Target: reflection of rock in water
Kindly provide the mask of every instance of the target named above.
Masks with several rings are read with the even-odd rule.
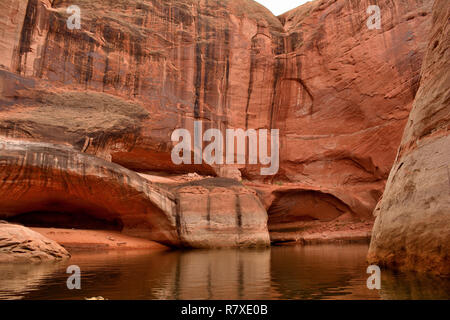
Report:
[[[438,281],[434,278],[423,278],[415,274],[394,274],[382,269],[382,291],[370,290],[366,287],[367,273],[366,254],[368,247],[364,245],[323,245],[300,247],[277,247],[266,250],[214,250],[149,252],[144,250],[118,252],[114,251],[97,253],[74,253],[70,261],[66,261],[55,264],[28,265],[0,265],[0,298],[49,299],[76,299],[83,300],[87,297],[103,297],[110,300],[119,299],[381,299],[449,299],[450,280]],[[73,264],[81,267],[81,290],[67,290],[66,285],[67,275],[66,267]]]
[[[441,277],[415,273],[403,273],[384,270],[382,273],[382,287],[380,293],[382,299],[391,300],[407,300],[411,299],[416,300],[439,300],[443,299],[446,300],[450,299],[450,277]]]
[[[179,299],[261,299],[266,298],[270,290],[270,250],[232,250],[210,251],[192,251],[181,254],[177,254],[177,263],[171,271],[170,277],[167,281],[168,287],[155,293],[160,299],[172,298]]]
[[[176,256],[171,256],[158,251],[154,252],[144,250],[118,251],[82,252],[74,252],[69,262],[62,264],[60,270],[39,287],[39,291],[30,292],[25,298],[30,299],[74,299],[83,300],[87,297],[94,297],[101,296],[108,300],[119,299],[155,299],[151,291],[155,287],[164,286],[163,280],[168,270],[171,270],[176,262]],[[65,285],[68,275],[65,268],[70,265],[78,265],[81,270],[81,290],[68,290]]]
[[[117,252],[90,254],[75,253],[69,263],[63,264],[58,272],[39,286],[39,291],[30,292],[26,295],[26,299],[84,299],[85,297],[102,296],[108,299],[259,299],[266,298],[270,291],[270,250],[218,250],[176,251],[145,253],[141,251],[131,252]],[[68,276],[64,269],[70,264],[80,265],[82,275],[81,290],[66,290],[65,283]]]
[[[366,284],[367,279],[365,257],[368,249],[367,245],[346,245],[342,246],[336,245],[317,245],[319,246],[286,247],[272,248],[271,265],[272,284],[274,291],[277,291],[280,299],[356,299],[379,299],[378,292],[367,289]]]
[[[26,293],[38,289],[59,267],[60,263],[46,262],[48,263],[34,264],[27,263],[25,264],[0,264],[0,299],[21,299],[25,297]]]

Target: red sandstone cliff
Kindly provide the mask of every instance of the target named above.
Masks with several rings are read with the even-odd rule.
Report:
[[[382,265],[404,269],[410,269],[445,274],[450,274],[450,137],[449,133],[450,125],[450,8],[447,1],[439,0],[435,2],[433,13],[433,28],[422,70],[421,83],[403,137],[396,161],[392,170],[382,199],[375,210],[376,219],[369,254],[369,261]]]
[[[68,1],[30,0],[4,0],[0,5],[0,29],[3,33],[0,62],[0,134],[10,138],[68,145],[75,152],[90,154],[137,172],[195,172],[212,175],[243,177],[246,185],[256,189],[269,214],[269,223],[283,233],[282,240],[299,240],[304,229],[317,230],[322,222],[353,221],[366,231],[372,220],[371,213],[383,191],[418,86],[420,69],[431,25],[431,1],[408,0],[401,4],[385,0],[378,1],[382,14],[382,29],[370,31],[366,26],[368,1],[314,1],[276,18],[263,7],[250,0],[184,0],[164,1],[158,0],[118,2],[75,0]],[[176,128],[192,129],[194,120],[202,120],[205,128],[279,128],[281,136],[280,170],[275,177],[260,177],[258,166],[174,166],[170,157],[172,131]],[[81,30],[69,30],[66,25],[68,4],[81,7]],[[233,218],[237,214],[231,194],[225,202]],[[254,224],[256,230],[262,230],[258,224],[266,219],[256,207],[251,214],[261,217]],[[287,225],[294,231],[291,235],[282,232]],[[254,241],[265,242],[265,235]],[[204,210],[207,200],[197,210]]]

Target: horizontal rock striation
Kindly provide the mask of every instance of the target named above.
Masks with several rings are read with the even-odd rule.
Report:
[[[148,233],[149,238],[163,242],[176,243],[177,237],[170,215],[175,205],[173,195],[151,184],[134,172],[120,166],[90,155],[82,154],[70,148],[47,143],[29,142],[14,140],[0,139],[0,190],[0,216],[4,219],[12,218],[17,215],[24,214],[47,212],[58,212],[62,215],[71,213],[81,216],[91,216],[107,224],[115,224],[125,231],[130,229],[135,233]]]
[[[195,207],[194,204],[199,204],[208,199],[208,195],[184,196],[187,187],[170,191],[168,186],[152,183],[135,172],[91,155],[80,153],[68,147],[53,144],[4,139],[0,139],[0,218],[37,224],[43,226],[50,226],[109,229],[118,230],[124,233],[142,237],[172,246],[193,247],[215,247],[268,245],[267,214],[255,195],[238,183],[232,189],[232,196],[236,198],[231,209],[216,201],[210,210],[209,228],[210,236],[196,220],[206,211],[206,207]],[[213,179],[209,184],[213,188],[217,182]],[[200,243],[204,237],[208,240],[204,245]],[[242,210],[235,203],[242,202]],[[219,208],[213,208],[216,203],[221,204]]]
[[[434,3],[433,29],[422,71],[422,80],[403,137],[396,161],[392,170],[382,199],[374,212],[376,219],[368,257],[371,262],[390,267],[423,271],[444,274],[450,274],[450,134],[450,73],[450,28],[448,22],[450,18],[450,9],[446,0],[439,0]]]

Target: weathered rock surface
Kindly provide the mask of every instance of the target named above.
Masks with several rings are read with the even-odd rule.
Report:
[[[426,57],[423,64],[421,84],[416,97],[402,141],[395,164],[391,171],[385,192],[375,211],[376,219],[368,258],[371,262],[386,266],[445,274],[450,274],[450,137],[449,133],[450,123],[450,8],[446,0],[437,0],[434,5],[433,27]]]
[[[372,212],[384,189],[420,79],[420,69],[430,30],[432,0],[378,1],[382,16],[382,29],[373,31],[366,27],[367,9],[372,1],[318,0],[308,3],[277,18],[253,0],[96,1],[80,0],[2,0],[0,16],[0,29],[4,35],[0,60],[0,134],[9,137],[71,146],[74,151],[92,155],[141,173],[149,171],[195,173],[242,178],[255,186],[270,215],[282,207],[286,211],[284,223],[297,222],[307,215],[320,222],[322,217],[340,219],[342,215],[351,216],[353,221],[373,221]],[[195,120],[202,120],[204,128],[280,129],[280,169],[277,175],[268,177],[259,176],[259,165],[220,166],[198,165],[175,166],[171,160],[171,134],[176,127],[192,130]],[[68,30],[66,7],[77,4],[81,9],[81,30]],[[230,189],[225,206],[231,216],[237,215]],[[303,201],[305,194],[315,210],[296,209],[296,204]],[[290,190],[288,198],[276,190],[279,183]],[[269,222],[278,220],[276,214]]]
[[[369,30],[365,24],[368,19],[367,8],[373,3],[369,1],[315,1],[306,4],[281,16],[287,35],[284,49],[285,53],[276,57],[278,68],[277,94],[271,126],[281,128],[281,169],[275,182],[292,189],[297,185],[300,196],[309,189],[315,194],[317,203],[323,203],[323,194],[335,199],[350,210],[341,210],[330,202],[334,212],[349,211],[362,220],[371,220],[372,212],[384,189],[385,182],[391,168],[406,120],[418,85],[421,63],[426,47],[431,18],[430,13],[432,1],[408,1],[401,4],[390,1],[378,1],[382,16],[381,30]],[[326,209],[321,214],[325,215],[330,210]],[[286,206],[296,203],[287,201]]]
[[[67,259],[71,256],[64,248],[54,241],[47,238],[38,233],[20,225],[10,224],[0,220],[0,263],[7,262],[19,262],[23,261],[32,262],[36,262]]]
[[[46,143],[17,141],[18,140],[0,139],[0,173],[2,182],[0,186],[0,216],[5,219],[10,219],[18,215],[36,215],[43,224],[50,223],[58,224],[58,218],[49,215],[53,212],[67,218],[74,214],[73,220],[78,221],[90,218],[125,230],[132,229],[134,233],[148,233],[149,238],[163,242],[176,242],[177,237],[170,216],[175,205],[174,198],[170,193],[150,184],[136,173],[120,166],[90,155],[80,153],[68,147]]]
[[[281,132],[281,168],[277,176],[268,178],[268,182],[301,183],[325,190],[343,201],[342,193],[351,199],[345,204],[363,219],[371,219],[371,213],[383,190],[418,83],[420,67],[429,29],[431,1],[410,0],[400,5],[387,0],[379,1],[383,25],[381,30],[369,30],[366,26],[368,1],[313,1],[278,18],[251,0],[207,1],[128,1],[126,6],[119,2],[72,0],[51,3],[44,0],[15,1],[3,1],[3,27],[7,37],[3,44],[2,98],[8,107],[0,113],[0,127],[4,135],[71,144],[79,150],[105,158],[137,171],[156,170],[208,173],[230,176],[229,170],[205,166],[173,166],[170,157],[170,134],[177,127],[192,129],[194,120],[204,120],[204,128],[279,128]],[[88,102],[86,115],[97,119],[98,127],[73,119],[84,112],[78,101],[112,100],[111,94],[133,111],[118,120],[113,108],[99,114]],[[66,26],[68,4],[81,7],[82,25],[81,30],[69,30]],[[240,167],[243,178],[263,182],[257,166]],[[54,102],[62,99],[72,111],[68,117],[54,115]]]
[[[49,228],[31,227],[30,229],[37,232],[50,239],[55,241],[71,252],[90,251],[101,251],[106,252],[110,250],[127,250],[145,250],[148,252],[169,250],[169,247],[163,245],[153,241],[139,237],[130,236],[117,231],[105,230],[86,230],[78,229],[56,228],[55,227]]]
[[[19,75],[3,74],[3,96],[7,102],[15,106],[25,104],[31,107],[37,107],[41,115],[51,112],[46,103],[35,98],[42,91],[48,95],[56,87],[74,90],[104,92],[142,103],[150,116],[140,122],[140,126],[129,127],[130,134],[115,135],[105,128],[102,136],[93,132],[78,130],[75,123],[63,120],[61,129],[67,127],[69,132],[77,131],[78,149],[83,148],[85,139],[92,139],[85,151],[95,155],[107,153],[113,161],[135,170],[163,170],[213,173],[212,168],[173,166],[170,156],[170,135],[176,127],[192,128],[194,119],[204,119],[208,126],[223,128],[236,125],[229,122],[244,118],[249,79],[248,66],[252,52],[252,43],[262,39],[269,46],[265,49],[273,59],[271,34],[283,32],[281,22],[267,10],[251,0],[208,1],[204,3],[190,0],[168,1],[125,1],[112,3],[108,1],[60,1],[52,3],[46,0],[30,0],[25,8],[21,7],[14,1],[7,0],[5,4],[5,30],[21,29],[21,35],[13,34],[5,43],[5,57],[2,63],[8,71]],[[63,135],[56,136],[46,129],[41,133],[23,128],[23,121],[31,125],[36,120],[22,118],[13,131],[8,122],[0,124],[12,136],[27,135],[33,139],[42,137],[48,141],[75,143]],[[69,15],[64,12],[69,5],[78,5],[82,11],[82,29],[70,31],[65,24]],[[8,17],[20,10],[22,15],[13,21]],[[14,119],[15,107],[5,117]],[[262,55],[263,64],[273,63]],[[97,117],[99,122],[107,121],[108,113],[103,118]],[[39,78],[38,82],[28,83],[29,78]],[[82,94],[74,100],[85,99]]]
[[[128,169],[94,156],[81,153],[71,148],[53,144],[5,139],[0,139],[0,217],[37,226],[44,226],[110,229],[160,242],[171,246],[196,247],[264,246],[270,244],[267,228],[267,214],[255,194],[234,180],[209,179],[205,181],[206,188],[202,189],[203,181],[179,186],[156,184]],[[197,188],[189,184],[200,184]],[[210,187],[212,191],[205,192]]]
[[[179,218],[179,233],[183,242],[190,246],[200,248],[223,247],[231,247],[268,246],[270,242],[267,226],[267,212],[260,202],[255,192],[248,189],[235,180],[222,178],[211,178],[175,185],[172,189],[176,195],[177,199]]]

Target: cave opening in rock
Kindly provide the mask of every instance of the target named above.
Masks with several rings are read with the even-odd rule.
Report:
[[[302,190],[292,190],[290,191],[277,193],[275,198],[268,210],[268,224],[270,232],[274,230],[287,232],[300,231],[306,225],[319,222],[329,222],[338,218],[347,213],[351,215],[351,210],[345,203],[332,195],[318,191]]]
[[[123,231],[123,220],[117,215],[104,208],[96,206],[90,206],[86,204],[81,205],[68,202],[53,201],[42,203],[17,212],[5,219],[6,220],[13,223],[18,223],[28,227],[50,228],[73,229]]]

